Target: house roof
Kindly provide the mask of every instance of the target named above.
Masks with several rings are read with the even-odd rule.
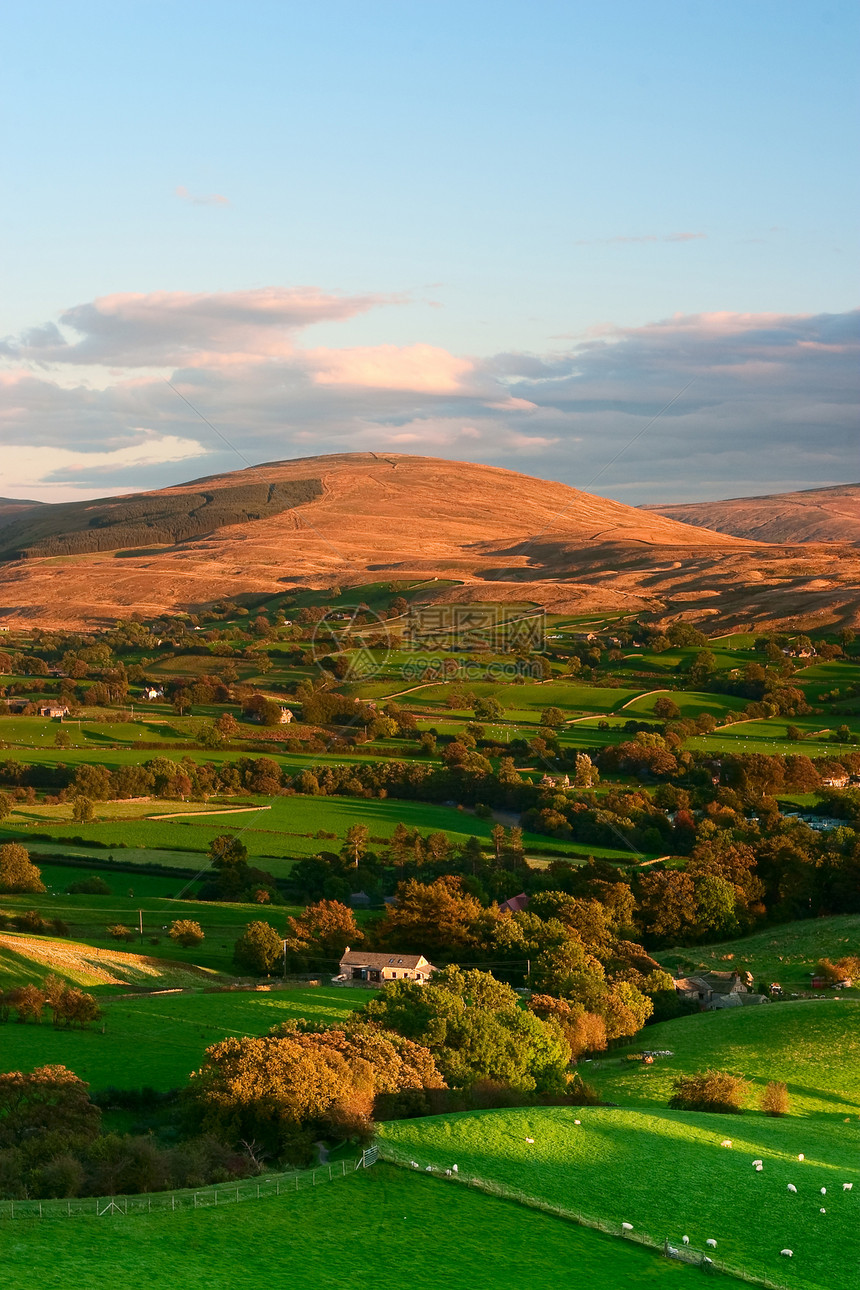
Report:
[[[732,993],[745,992],[746,988],[739,973],[726,971],[713,971],[703,974],[702,977],[714,993],[727,994]]]
[[[674,983],[676,989],[685,992],[707,992],[711,990],[711,986],[705,978],[700,976],[690,976],[676,979]]]
[[[422,965],[429,967],[429,964],[423,955],[407,954],[370,953],[346,949],[340,961],[341,967],[364,967],[378,969],[390,967],[415,969]]]
[[[500,904],[500,911],[508,911],[512,913],[520,912],[526,909],[530,900],[526,893],[521,893],[512,897]]]

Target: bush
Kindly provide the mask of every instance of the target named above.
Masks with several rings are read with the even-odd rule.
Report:
[[[96,875],[71,883],[66,889],[67,894],[111,895],[111,889],[104,879]]]
[[[726,1113],[740,1113],[750,1087],[745,1079],[727,1073],[710,1069],[675,1079],[673,1086],[674,1092],[668,1104],[671,1109]]]
[[[120,924],[108,926],[107,932],[110,937],[116,940],[123,940],[130,942],[133,938],[133,933],[127,926]]]
[[[761,1108],[768,1116],[777,1117],[789,1113],[790,1103],[789,1096],[786,1084],[778,1081],[770,1081],[762,1092],[761,1101]]]
[[[204,941],[204,933],[199,923],[192,920],[185,919],[173,921],[169,930],[169,936],[173,941],[186,948],[195,947]]]

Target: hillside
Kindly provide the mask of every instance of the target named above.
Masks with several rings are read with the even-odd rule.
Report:
[[[220,597],[281,592],[291,588],[359,585],[372,577],[423,581],[450,580],[461,586],[426,590],[423,598],[498,601],[526,599],[558,612],[641,611],[711,623],[724,629],[796,620],[807,627],[860,621],[860,554],[854,548],[768,546],[707,530],[554,483],[493,467],[421,457],[362,453],[277,462],[128,498],[40,509],[5,529],[0,545],[8,557],[0,566],[0,610],[7,624],[91,626],[131,615],[194,610]]]
[[[730,499],[721,501],[685,504],[643,506],[641,509],[688,524],[714,530],[729,535],[770,543],[805,543],[834,542],[860,544],[860,484],[848,484],[796,492]]]

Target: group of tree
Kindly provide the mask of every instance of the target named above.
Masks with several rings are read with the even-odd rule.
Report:
[[[31,1020],[35,1023],[40,1023],[46,1006],[51,1012],[54,1027],[67,1029],[78,1026],[81,1030],[101,1017],[101,1011],[94,996],[66,982],[54,975],[49,975],[41,987],[30,983],[0,992],[0,1021],[8,1022],[13,1014],[18,1023],[25,1024]]]

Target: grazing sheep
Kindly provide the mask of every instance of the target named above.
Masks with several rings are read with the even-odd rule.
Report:
[[[826,1209],[821,1207],[819,1212],[822,1214],[824,1214],[826,1213]]]
[[[525,1139],[526,1143],[530,1144],[534,1144],[534,1139],[530,1137],[526,1137]]]
[[[763,1166],[762,1164],[758,1164],[757,1166],[756,1164],[756,1171],[759,1172],[763,1171]]]
[[[790,1258],[793,1257],[793,1250],[785,1248],[780,1251],[780,1253],[782,1256]]]
[[[452,1174],[452,1170],[450,1169],[446,1169],[445,1172],[445,1176],[448,1177],[454,1176]]]
[[[452,1172],[455,1174],[459,1173],[458,1172],[458,1166],[459,1165],[455,1164],[452,1167]]]
[[[731,1148],[733,1144],[731,1140],[725,1139],[721,1142],[721,1146],[727,1148]]]
[[[682,1241],[685,1246],[690,1244],[689,1243],[690,1239],[689,1236],[685,1235],[682,1237]]]
[[[843,1183],[842,1187],[843,1191],[851,1191],[853,1188],[853,1183]]]
[[[793,1184],[789,1183],[787,1188],[790,1193],[797,1193],[797,1187]]]
[[[712,1266],[714,1261],[707,1256],[703,1256],[702,1261],[702,1266]]]
[[[581,1125],[581,1121],[579,1119],[575,1119],[574,1124],[577,1126]]]
[[[763,1167],[763,1162],[760,1158],[752,1162],[752,1166],[756,1169]]]
[[[627,1222],[622,1222],[621,1226],[623,1231],[633,1231],[633,1225]]]
[[[798,1161],[802,1163],[805,1159],[804,1153],[800,1153],[798,1156]]]
[[[427,1172],[432,1172],[432,1166],[430,1165],[428,1165],[425,1170]]]
[[[826,1187],[821,1187],[820,1192],[822,1195],[826,1195]]]
[[[706,1244],[711,1248],[716,1248],[717,1242],[714,1238],[707,1238]]]
[[[677,1248],[670,1245],[667,1245],[666,1253],[671,1257],[679,1257],[679,1251]]]
[[[411,1160],[410,1164],[413,1169],[416,1169],[420,1167],[417,1161]]]

